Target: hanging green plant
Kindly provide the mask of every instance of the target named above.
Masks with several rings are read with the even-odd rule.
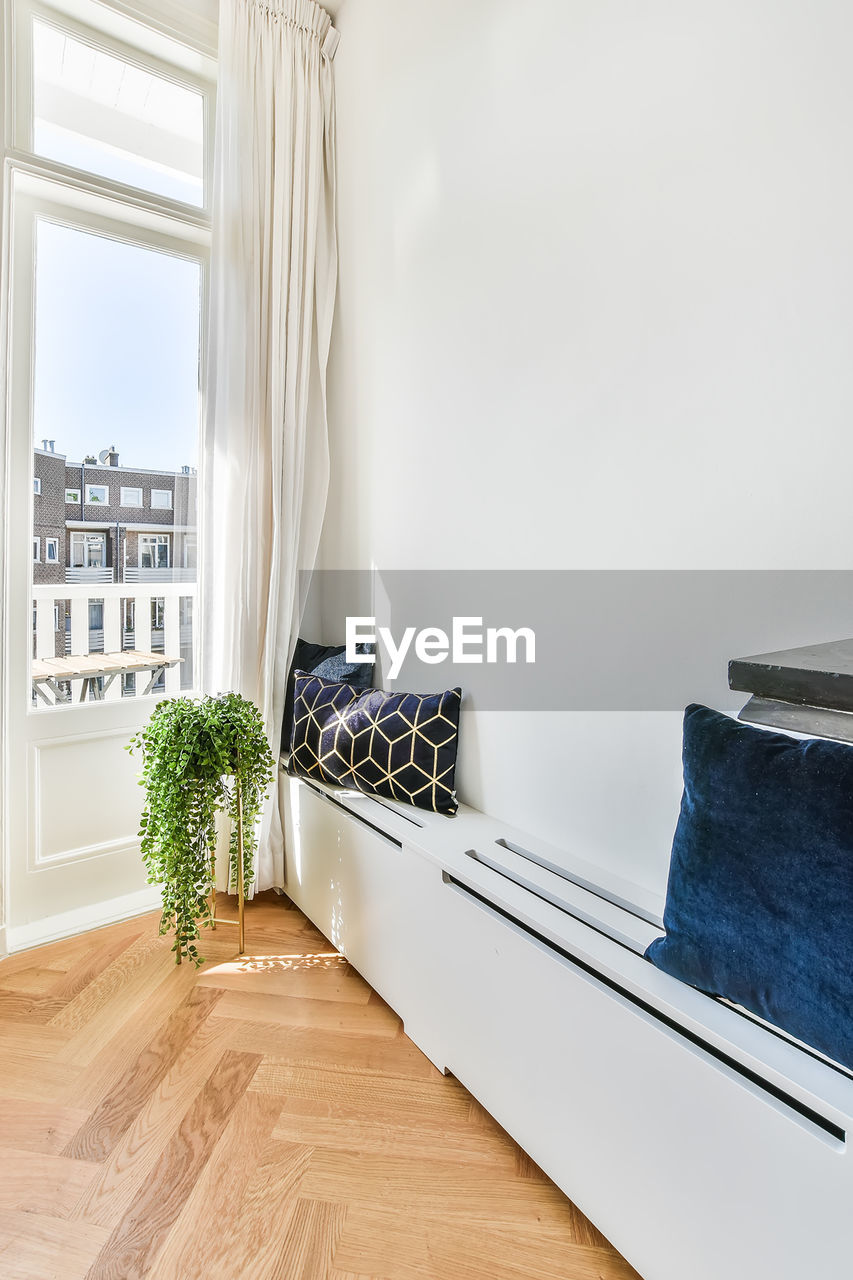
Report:
[[[201,927],[211,926],[215,879],[216,815],[221,812],[231,817],[229,886],[233,891],[237,883],[240,822],[242,817],[243,883],[246,888],[253,880],[257,820],[274,773],[274,761],[256,705],[234,692],[215,697],[166,699],[157,704],[147,725],[128,743],[128,751],[142,751],[142,785],[147,793],[140,825],[141,849],[150,882],[163,885],[163,911],[159,933],[175,929],[176,964],[186,957],[198,965],[203,962],[197,947]]]

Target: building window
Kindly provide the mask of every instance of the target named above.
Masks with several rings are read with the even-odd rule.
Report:
[[[102,532],[94,534],[74,531],[71,535],[71,566],[77,568],[106,568],[106,535]]]
[[[183,563],[185,568],[194,569],[197,567],[197,538],[195,534],[187,534],[184,539],[183,556]]]
[[[79,506],[81,497],[81,489],[65,488],[65,502],[68,504],[74,504]]]
[[[33,541],[33,562],[40,562],[40,538],[34,536]]]
[[[151,624],[152,630],[161,631],[164,629],[165,609],[165,602],[164,598],[152,598],[151,603]]]
[[[151,505],[152,509],[161,509],[172,510],[172,490],[152,489],[151,494]]]
[[[140,568],[149,570],[154,569],[168,569],[170,565],[170,535],[141,535],[139,539],[139,546]]]
[[[109,489],[107,485],[86,484],[86,503],[94,505],[109,505]]]
[[[138,508],[143,506],[142,491],[141,487],[122,487],[120,493],[121,507],[127,507]]]
[[[48,563],[57,564],[59,559],[59,540],[56,538],[45,538],[45,561]]]
[[[37,477],[33,477],[33,491],[35,495],[41,495],[41,479]]]

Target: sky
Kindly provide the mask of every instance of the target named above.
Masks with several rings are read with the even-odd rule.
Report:
[[[199,419],[198,356],[199,352],[200,266],[197,262],[39,219],[37,227],[34,411],[34,444],[40,448],[44,438],[55,440],[55,449],[73,463],[115,445],[121,465],[178,471],[184,465],[197,466]]]

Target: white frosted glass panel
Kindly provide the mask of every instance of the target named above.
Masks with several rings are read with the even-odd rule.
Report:
[[[203,206],[204,110],[203,94],[173,82],[86,43],[45,22],[33,20],[33,146],[36,153],[53,160],[199,207]]]

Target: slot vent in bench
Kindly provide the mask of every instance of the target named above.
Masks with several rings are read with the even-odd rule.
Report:
[[[381,827],[365,818],[362,814],[355,811],[325,791],[303,779],[304,784],[313,794],[341,811],[356,822],[372,831],[388,843],[402,851],[403,846],[402,842]]]
[[[569,903],[542,887],[534,884],[474,849],[467,849],[465,856],[490,870],[540,900],[547,903],[571,918],[576,920],[598,933],[635,954],[642,955],[644,950],[636,941],[605,927],[589,913],[576,906]],[[601,900],[613,904],[608,897]]]
[[[662,921],[651,912],[644,910],[626,898],[605,889],[599,884],[572,873],[565,868],[513,842],[502,837],[494,841],[498,846],[541,867],[575,886],[591,892],[639,919],[655,927],[662,927]]]

